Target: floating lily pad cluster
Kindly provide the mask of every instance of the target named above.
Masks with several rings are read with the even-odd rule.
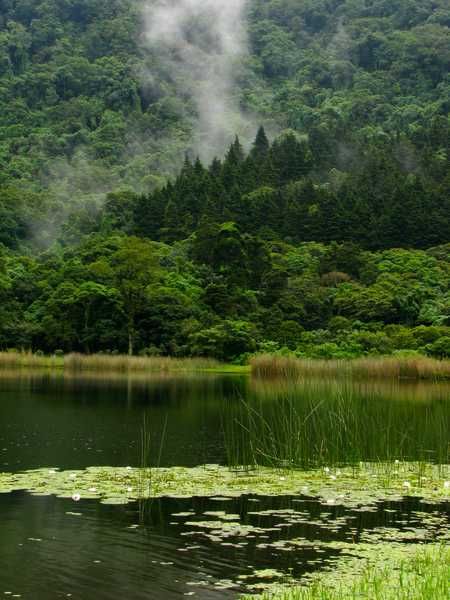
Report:
[[[178,550],[182,552],[190,552],[206,543],[240,549],[249,545],[257,552],[296,555],[303,564],[312,564],[301,580],[302,585],[310,585],[330,579],[343,583],[372,563],[386,564],[423,544],[430,546],[450,542],[449,518],[442,511],[442,503],[450,500],[450,466],[408,462],[389,463],[361,463],[353,467],[309,470],[258,468],[248,472],[237,473],[223,466],[207,465],[194,468],[175,467],[171,468],[93,467],[82,470],[61,471],[54,467],[18,473],[0,473],[0,493],[26,491],[34,495],[54,495],[74,503],[89,499],[107,504],[121,504],[161,497],[183,498],[206,497],[211,501],[206,511],[180,510],[172,512],[170,525],[181,528],[180,537],[184,542]],[[299,584],[293,571],[256,568],[231,579],[191,581],[192,590],[200,586],[279,595]],[[385,512],[396,512],[393,506],[405,496],[422,497],[423,507],[408,514],[408,521],[395,519],[396,526],[376,527],[360,530],[358,523],[360,513],[380,511],[380,501],[391,500],[394,504],[381,503]],[[269,509],[261,503],[268,496],[286,496],[288,504]],[[249,509],[242,518],[235,499],[241,496]],[[321,505],[313,514],[308,507],[315,498]],[[325,539],[330,536],[339,536],[341,540]],[[67,515],[83,515],[70,510]],[[335,506],[349,508],[343,511]]]
[[[177,467],[168,468],[90,467],[84,470],[61,471],[49,468],[16,473],[0,473],[0,494],[24,489],[34,495],[50,495],[77,500],[84,499],[97,499],[106,504],[121,504],[143,499],[167,496],[174,497],[210,496],[219,497],[232,497],[246,494],[261,495],[302,495],[319,498],[326,505],[358,506],[382,499],[398,499],[404,496],[419,496],[430,502],[439,502],[450,499],[450,466],[410,462],[394,463],[361,463],[356,466],[332,470],[325,468],[305,471],[292,469],[282,470],[263,467],[238,475],[222,465],[206,465],[193,468]]]
[[[309,565],[301,578],[301,583],[306,586],[330,580],[339,585],[351,581],[354,576],[360,574],[371,565],[379,567],[390,565],[390,561],[406,558],[411,553],[422,547],[439,547],[450,542],[450,522],[448,516],[441,512],[442,505],[429,512],[415,510],[394,519],[392,526],[380,526],[361,530],[356,522],[359,512],[364,512],[372,506],[346,510],[342,516],[337,516],[334,510],[323,510],[311,521],[311,513],[300,507],[249,511],[245,514],[255,523],[241,523],[238,515],[224,511],[205,511],[201,514],[185,513],[174,513],[179,525],[191,529],[181,534],[187,538],[186,547],[178,549],[183,552],[200,546],[194,545],[201,540],[222,546],[229,546],[238,549],[251,543],[255,551],[268,551],[271,556],[279,556],[282,551],[299,560],[304,567]],[[193,581],[189,584],[197,588],[205,585],[228,589],[245,590],[249,592],[273,592],[278,599],[278,594],[299,584],[292,570],[266,569],[256,568],[240,575],[235,580],[227,579],[216,581]],[[334,532],[345,535],[345,539],[323,540],[320,531]],[[300,532],[294,525],[307,524],[300,537],[296,537]],[[385,514],[399,510],[386,508],[386,504],[382,503]],[[279,540],[281,528],[285,532]],[[294,594],[291,599],[299,600]]]

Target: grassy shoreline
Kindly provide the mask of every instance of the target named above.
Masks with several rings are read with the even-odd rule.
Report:
[[[332,570],[316,572],[309,580],[307,585],[300,585],[272,590],[257,596],[244,596],[241,600],[345,600],[349,599],[372,600],[447,600],[450,588],[450,549],[442,544],[432,544],[425,546],[414,544],[388,544],[384,543],[360,548],[361,556],[356,558],[351,548],[347,550],[348,556],[341,558]]]
[[[207,357],[178,358],[174,357],[146,357],[122,355],[94,354],[90,355],[75,353],[64,355],[43,355],[26,352],[0,352],[0,371],[7,369],[52,369],[73,372],[138,373],[202,372],[221,373],[250,374],[256,379],[267,379],[274,378],[294,380],[304,378],[332,378],[422,380],[450,380],[450,360],[442,360],[425,357],[370,357],[342,360],[307,359],[272,355],[259,355],[250,359],[249,364],[241,365],[226,363]]]
[[[413,357],[370,357],[342,360],[305,359],[301,358],[270,355],[259,355],[250,360],[251,374],[259,378],[285,378],[292,379],[306,377],[339,377],[370,378],[430,380],[439,380],[450,379],[450,360],[441,360],[423,356]]]
[[[75,353],[64,355],[41,355],[25,352],[0,352],[0,371],[7,369],[49,369],[66,370],[72,372],[90,372],[142,373],[186,372],[200,371],[211,372],[249,372],[249,368],[225,364],[210,358],[139,357],[137,356],[96,354],[86,355]]]

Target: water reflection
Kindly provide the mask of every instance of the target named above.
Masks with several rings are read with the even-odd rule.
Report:
[[[448,459],[448,439],[450,428],[450,383],[374,381],[308,381],[295,383],[282,381],[263,381],[244,376],[167,374],[159,376],[96,374],[71,375],[55,372],[0,372],[0,468],[5,471],[44,467],[79,468],[95,465],[139,465],[139,441],[144,415],[150,430],[152,443],[151,456],[158,456],[161,434],[167,419],[167,430],[161,456],[161,465],[193,466],[209,462],[227,463],[238,452],[247,452],[249,437],[237,425],[249,424],[249,406],[252,412],[253,438],[264,439],[268,433],[277,441],[273,450],[280,460],[291,460],[294,449],[304,463],[318,455],[322,461],[343,462],[397,458],[434,460],[444,462]],[[269,425],[268,432],[261,428],[263,421],[256,414],[262,415]],[[281,439],[289,442],[289,451],[280,447]]]
[[[415,382],[371,381],[309,381],[293,383],[257,380],[242,376],[167,374],[161,376],[43,373],[3,371],[0,375],[0,470],[9,471],[44,467],[79,468],[96,465],[139,465],[139,440],[144,418],[151,437],[150,459],[159,455],[159,442],[166,422],[167,426],[160,464],[193,466],[204,463],[250,464],[256,458],[261,461],[307,466],[321,460],[327,464],[400,458],[448,461],[448,439],[450,428],[450,385]],[[274,569],[281,580],[301,577],[332,562],[339,554],[338,546],[325,545],[335,541],[376,543],[384,538],[425,542],[448,535],[448,506],[421,505],[417,499],[354,509],[326,506],[309,497],[244,497],[227,501],[202,498],[157,500],[145,505],[105,506],[93,500],[80,502],[17,493],[0,495],[0,564],[7,565],[0,579],[0,595],[7,592],[36,600],[71,597],[86,600],[108,600],[116,597],[175,600],[193,592],[201,600],[231,599],[248,584],[262,583],[257,570]]]
[[[271,569],[276,581],[299,580],[307,574],[331,564],[341,553],[335,542],[352,544],[352,552],[357,552],[357,542],[376,543],[383,538],[425,543],[445,538],[449,531],[448,507],[422,504],[416,499],[400,502],[383,502],[359,509],[326,506],[309,497],[274,497],[246,496],[226,501],[203,498],[182,499],[166,498],[153,501],[146,512],[145,522],[140,522],[138,506],[104,506],[95,501],[83,501],[75,505],[69,500],[33,497],[23,493],[0,496],[0,513],[2,517],[2,534],[0,538],[0,563],[9,567],[1,571],[0,594],[11,592],[35,600],[48,600],[71,597],[86,600],[108,600],[112,598],[155,599],[175,600],[193,592],[201,600],[232,599],[247,586],[267,584],[267,568]]]

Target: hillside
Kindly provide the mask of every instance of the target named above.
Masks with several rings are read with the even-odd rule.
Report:
[[[180,98],[171,74],[143,37],[145,2],[137,0],[66,0],[26,1],[2,0],[0,4],[0,136],[1,184],[23,184],[34,189],[68,177],[71,189],[83,191],[110,190],[124,182],[143,192],[174,171],[185,151],[189,149],[195,108],[188,97]],[[360,145],[392,144],[408,172],[422,168],[440,178],[448,171],[448,114],[450,90],[450,11],[447,0],[350,1],[336,0],[251,0],[248,4],[249,51],[235,65],[235,90],[242,110],[252,114],[255,122],[282,129],[287,127],[309,135],[316,170],[326,173],[332,166],[344,171],[360,160]],[[256,128],[247,137],[254,138]]]
[[[233,3],[242,19],[231,32],[234,14],[212,2],[180,4],[190,8],[181,37],[177,28],[155,32],[167,14],[155,12],[154,3],[135,0],[0,0],[0,345],[2,349],[134,351],[151,354],[206,355],[242,361],[250,353],[263,350],[296,353],[303,356],[353,356],[406,351],[447,357],[450,353],[450,272],[448,243],[450,239],[450,10],[447,0],[271,0]]]

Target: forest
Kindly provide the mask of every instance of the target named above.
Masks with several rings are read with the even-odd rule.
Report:
[[[241,110],[255,122],[251,136],[230,127],[230,141],[217,158],[200,159],[192,142],[197,110],[189,97],[180,97],[165,63],[142,40],[142,2],[130,0],[0,0],[0,348],[50,353],[85,352],[132,353],[150,356],[205,356],[242,363],[255,353],[268,352],[315,358],[340,358],[396,354],[450,357],[450,10],[447,0],[253,0],[248,3],[248,54],[235,61],[235,92]]]

